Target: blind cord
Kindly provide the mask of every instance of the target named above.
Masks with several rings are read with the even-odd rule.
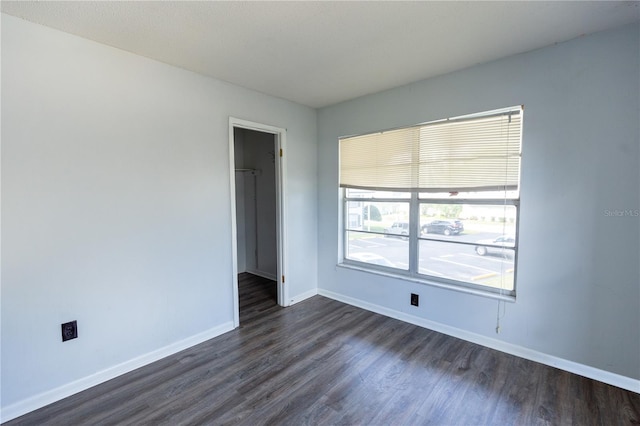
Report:
[[[501,330],[501,319],[506,315],[506,306],[503,300],[497,300],[496,321],[496,326],[495,330],[496,334],[499,334]],[[505,184],[504,190],[502,224],[502,232],[503,238],[506,234],[507,208],[507,185]],[[501,275],[499,293],[502,297],[504,293],[505,275],[505,262],[501,262]],[[509,114],[506,132],[507,133],[506,142],[507,158],[510,158],[509,153],[509,140],[512,114]],[[505,177],[508,176],[508,160],[505,164]],[[503,243],[501,251],[503,257],[506,255],[505,246]],[[501,316],[500,309],[502,305],[502,314]]]

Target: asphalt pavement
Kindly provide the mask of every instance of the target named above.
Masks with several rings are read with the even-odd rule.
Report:
[[[475,242],[480,240],[493,239],[501,235],[496,233],[476,233],[469,235],[464,233],[460,235],[448,236],[429,234],[425,237],[436,239],[439,241],[419,240],[419,272],[423,274],[496,287],[504,286],[507,290],[513,288],[513,279],[514,261],[511,249],[503,253],[489,253],[483,256],[478,255],[475,251]],[[355,260],[381,264],[407,270],[409,266],[409,253],[408,240],[396,237],[372,236],[368,234],[365,238],[349,239],[347,258],[351,257]]]

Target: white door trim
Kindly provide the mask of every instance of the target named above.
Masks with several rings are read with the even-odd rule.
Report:
[[[276,192],[276,224],[277,246],[277,284],[278,304],[282,306],[289,306],[288,289],[289,285],[285,286],[287,274],[286,261],[287,257],[286,218],[286,157],[280,153],[285,152],[286,138],[286,129],[236,118],[229,117],[229,163],[230,175],[231,219],[232,223],[231,230],[232,278],[234,314],[234,327],[239,327],[239,314],[237,252],[237,233],[235,183],[234,128],[240,128],[258,131],[275,135]]]

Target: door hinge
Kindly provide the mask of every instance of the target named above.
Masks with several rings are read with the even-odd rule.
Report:
[[[280,149],[279,152],[280,157],[283,157],[283,149]]]
[[[286,276],[282,275],[282,283],[286,282],[285,281],[285,277]]]

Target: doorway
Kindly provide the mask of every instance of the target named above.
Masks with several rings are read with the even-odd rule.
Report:
[[[232,274],[234,317],[234,327],[240,326],[238,273],[246,273],[276,281],[277,305],[288,306],[285,285],[286,276],[285,267],[284,174],[284,143],[287,130],[238,119],[230,118],[229,133],[230,142],[229,146],[230,152],[232,223],[232,255],[233,259]]]

